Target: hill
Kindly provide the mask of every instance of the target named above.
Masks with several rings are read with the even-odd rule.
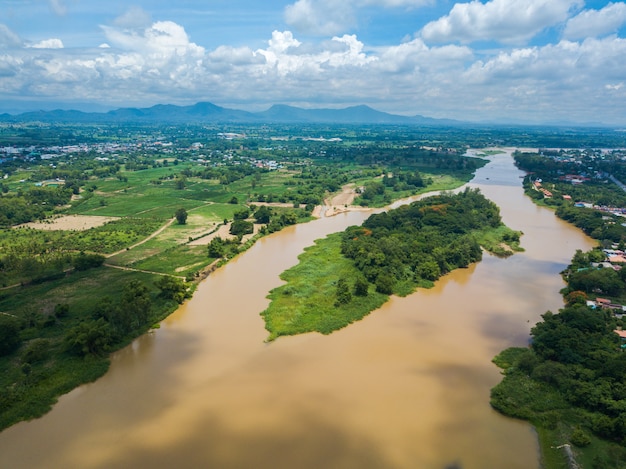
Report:
[[[341,109],[306,109],[285,105],[275,105],[264,111],[255,113],[218,106],[209,102],[200,102],[193,105],[183,106],[161,104],[146,108],[122,108],[106,112],[85,112],[74,110],[35,111],[13,115],[4,113],[0,115],[0,122],[13,123],[23,122],[76,123],[274,123],[333,123],[423,125],[440,126],[464,124],[463,122],[445,119],[436,119],[420,116],[402,116],[379,111],[365,105],[354,106]]]

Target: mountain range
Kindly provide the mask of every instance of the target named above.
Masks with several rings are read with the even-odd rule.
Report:
[[[462,121],[446,119],[437,119],[421,116],[402,116],[379,111],[365,105],[354,106],[341,109],[306,109],[285,105],[275,105],[263,112],[251,112],[221,107],[209,102],[200,102],[194,105],[184,106],[161,104],[146,108],[122,108],[106,112],[85,112],[74,110],[35,111],[13,115],[0,113],[0,122],[11,123],[28,122],[65,123],[147,123],[195,124],[208,123],[284,123],[303,124],[310,123],[416,125],[435,126],[444,126],[463,125]]]

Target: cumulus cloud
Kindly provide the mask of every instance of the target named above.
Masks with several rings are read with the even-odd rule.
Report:
[[[140,31],[119,28],[108,26],[101,26],[110,44],[121,49],[147,53],[160,54],[167,56],[174,54],[181,55],[189,54],[194,55],[203,55],[204,49],[191,41],[183,27],[171,21],[159,21]]]
[[[610,3],[600,10],[585,10],[567,22],[563,34],[564,38],[574,40],[589,37],[599,37],[615,33],[620,27],[626,23],[626,3],[621,2],[619,3]]]
[[[342,32],[355,26],[356,20],[353,7],[349,1],[339,2],[335,0],[298,0],[297,2],[286,7],[285,12],[285,22],[299,31],[307,34],[322,35],[333,35]]]
[[[457,3],[448,15],[425,25],[421,32],[421,37],[430,42],[439,43],[451,41],[465,43],[469,43],[477,41],[495,41],[511,44],[524,43],[545,29],[563,22],[569,17],[571,11],[583,6],[583,0],[492,0],[484,4],[476,0],[469,3]]]
[[[37,49],[62,49],[64,46],[62,40],[57,38],[50,38],[52,39],[47,39],[31,45],[30,47]]]

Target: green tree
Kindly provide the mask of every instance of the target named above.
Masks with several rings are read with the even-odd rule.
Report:
[[[245,207],[244,208],[234,213],[233,218],[236,220],[243,220],[247,219],[250,215],[250,211],[249,208]]]
[[[208,256],[212,258],[220,258],[224,256],[225,250],[225,243],[223,239],[219,236],[212,239],[208,246]]]
[[[229,230],[230,234],[237,236],[244,236],[242,235],[253,233],[254,228],[253,223],[245,220],[234,220]]]
[[[384,273],[380,273],[376,279],[375,283],[376,287],[376,291],[380,293],[389,295],[393,293],[394,282],[393,277]]]
[[[336,290],[336,297],[335,306],[338,306],[349,303],[352,299],[352,295],[347,282],[344,278],[340,278],[337,283]]]
[[[72,264],[74,268],[78,271],[84,271],[93,268],[100,267],[104,263],[105,259],[104,255],[96,254],[88,254],[81,252],[72,259]]]
[[[268,224],[270,221],[272,215],[272,211],[270,207],[266,206],[261,206],[254,212],[254,217],[257,223],[262,224]]]
[[[20,322],[18,318],[0,312],[0,356],[6,355],[18,348],[21,343],[20,332]]]
[[[87,320],[83,321],[69,330],[65,337],[69,349],[80,355],[99,355],[108,350],[111,343],[111,329],[103,317],[97,320]]]
[[[181,279],[170,276],[162,276],[155,284],[156,287],[160,289],[160,295],[165,298],[175,300],[181,305],[185,298],[189,297],[187,286]]]
[[[127,311],[131,316],[131,324],[133,329],[138,329],[146,325],[152,303],[148,289],[145,284],[138,280],[132,280],[124,289],[121,300],[120,306]]]
[[[186,177],[183,176],[177,179],[176,178],[175,186],[177,190],[182,190],[186,188]]]
[[[356,279],[354,286],[354,292],[356,296],[366,296],[368,295],[369,287],[369,283],[365,278],[361,277],[360,277]]]
[[[185,208],[181,207],[182,208],[177,209],[175,213],[175,217],[178,223],[178,224],[182,225],[186,224],[187,218],[188,218],[188,214]]]

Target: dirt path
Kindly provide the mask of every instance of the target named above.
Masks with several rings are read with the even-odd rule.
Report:
[[[128,247],[107,255],[104,257],[109,258],[141,245],[157,236],[163,232],[167,228],[172,225],[176,218],[172,218],[164,225],[160,228],[144,239]]]
[[[348,211],[365,211],[370,210],[370,208],[352,205],[357,195],[357,189],[355,184],[351,183],[343,186],[341,192],[324,200],[324,207],[318,207],[314,210],[313,215],[318,217],[323,216],[328,217]]]
[[[169,274],[159,272],[137,269],[129,267],[121,266],[106,263],[102,264],[107,267],[113,268],[121,270],[128,271],[138,272],[150,274],[171,277],[175,277],[186,281],[186,277],[180,276],[176,276]]]

